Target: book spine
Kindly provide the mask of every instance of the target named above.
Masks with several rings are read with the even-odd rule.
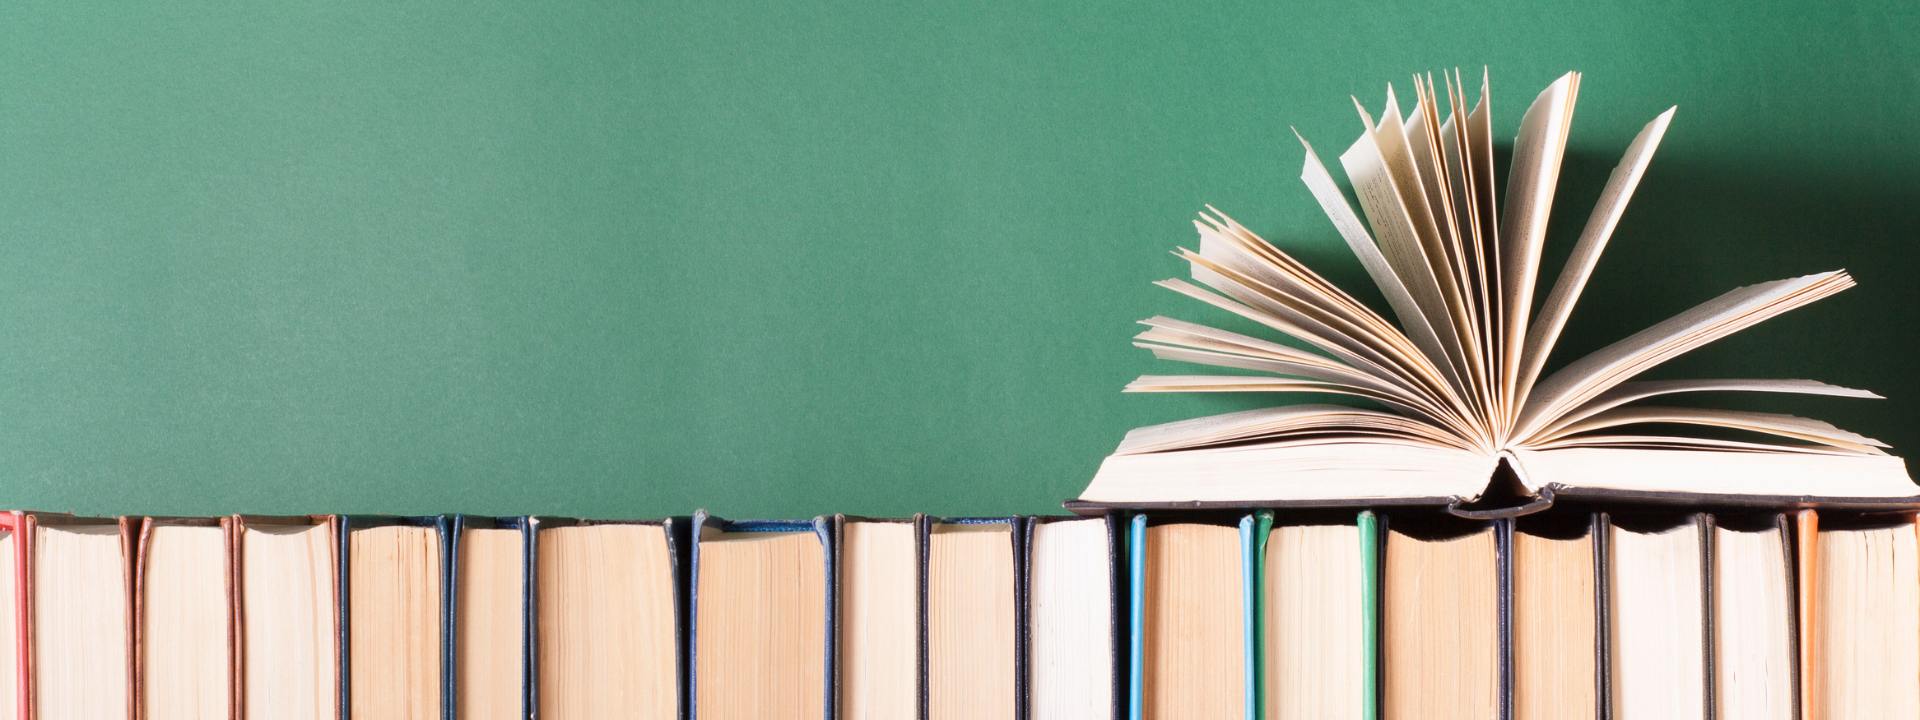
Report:
[[[456,720],[457,687],[455,683],[456,663],[456,613],[458,605],[458,586],[460,539],[466,524],[466,516],[442,516],[436,525],[441,548],[440,569],[441,692],[440,715],[442,720]]]
[[[1013,549],[1014,567],[1015,669],[1015,720],[1029,720],[1031,711],[1030,689],[1030,557],[1031,525],[1026,517],[1014,516],[1009,519]]]
[[[930,690],[931,682],[930,667],[929,614],[931,545],[930,534],[934,520],[923,514],[916,514],[914,518],[917,562],[917,661],[918,665],[917,710],[919,720],[927,720],[930,716]]]
[[[1258,651],[1257,638],[1258,610],[1256,603],[1257,562],[1256,557],[1255,518],[1251,515],[1241,517],[1238,526],[1241,548],[1243,648],[1244,699],[1245,703],[1244,718],[1251,720],[1257,716],[1259,702],[1257,664]]]
[[[335,583],[336,637],[336,719],[343,720],[351,719],[350,630],[350,607],[351,603],[350,584],[350,535],[353,521],[349,516],[339,515],[333,522],[335,530],[334,540],[335,550],[334,565]]]
[[[1383,567],[1381,552],[1381,541],[1385,525],[1372,511],[1361,511],[1357,517],[1362,566],[1362,586],[1361,590],[1363,659],[1362,688],[1362,720],[1379,720],[1381,695],[1380,671],[1382,662],[1380,629],[1381,615],[1381,583]]]
[[[1111,637],[1109,646],[1111,685],[1111,706],[1107,720],[1120,720],[1126,716],[1128,665],[1126,648],[1128,608],[1127,595],[1124,589],[1128,587],[1126,546],[1122,514],[1110,511],[1103,519],[1108,541],[1109,585],[1108,589]]]
[[[1706,720],[1716,720],[1715,627],[1715,592],[1714,557],[1716,550],[1716,520],[1710,513],[1695,513],[1693,520],[1700,538],[1699,542],[1700,550],[1699,554],[1701,593],[1702,641],[1702,678],[1703,716]]]
[[[132,516],[120,516],[118,520],[121,548],[123,577],[121,591],[127,603],[123,619],[125,634],[126,669],[124,673],[128,690],[126,716],[138,720],[143,716],[140,698],[141,679],[140,640],[137,620],[141,610],[136,592],[136,564],[144,550],[146,519]]]
[[[1514,612],[1514,536],[1515,524],[1512,518],[1495,519],[1495,545],[1498,649],[1497,654],[1498,669],[1496,707],[1499,720],[1514,720],[1515,659],[1513,618]]]
[[[1264,719],[1267,702],[1265,684],[1266,648],[1266,555],[1275,516],[1271,510],[1262,510],[1254,513],[1254,539],[1252,549],[1252,571],[1251,584],[1252,607],[1250,629],[1248,685],[1251,705],[1247,717],[1251,720]]]
[[[1144,705],[1144,608],[1146,541],[1146,527],[1148,519],[1144,513],[1132,517],[1129,532],[1129,567],[1130,582],[1129,605],[1130,610],[1128,655],[1130,664],[1128,682],[1129,720],[1142,720]]]
[[[1611,720],[1613,713],[1611,690],[1612,685],[1611,638],[1611,553],[1612,529],[1611,518],[1606,512],[1594,513],[1591,521],[1595,570],[1596,694],[1599,720]]]
[[[837,720],[837,698],[834,670],[837,663],[837,641],[838,631],[835,612],[838,602],[838,555],[830,520],[824,516],[817,516],[810,522],[813,533],[821,545],[824,568],[825,611],[823,646],[823,710],[822,720]],[[1018,528],[1018,523],[1014,522],[1012,526]]]
[[[1823,691],[1815,663],[1820,654],[1821,642],[1815,624],[1818,608],[1818,567],[1819,517],[1814,509],[1802,509],[1796,516],[1797,541],[1796,552],[1800,583],[1800,591],[1797,606],[1799,626],[1803,633],[1799,649],[1799,664],[1801,716],[1804,720],[1824,720],[1818,711],[1823,701]]]
[[[546,521],[538,516],[528,516],[523,523],[524,568],[523,573],[523,652],[525,717],[531,720],[540,720],[540,675],[539,596],[538,589],[539,567],[539,532]],[[685,674],[688,666],[682,654],[678,669],[681,673],[682,713],[684,718],[685,696]],[[676,618],[676,628],[685,628],[686,615]]]
[[[1795,563],[1795,552],[1798,545],[1794,540],[1793,529],[1786,513],[1774,515],[1773,522],[1774,531],[1779,536],[1782,547],[1784,579],[1790,609],[1787,614],[1788,632],[1790,703],[1789,711],[1792,717],[1799,718],[1804,710],[1801,696],[1802,682],[1799,658],[1800,647],[1803,642],[1800,635],[1802,628],[1798,618],[1798,602],[1802,583],[1796,582]]]

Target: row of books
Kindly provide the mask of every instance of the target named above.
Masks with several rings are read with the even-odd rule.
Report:
[[[1560,510],[1522,518],[1472,521],[1431,513],[1274,512],[942,519],[822,517],[807,521],[728,521],[705,514],[651,521],[596,521],[539,517],[369,517],[84,518],[38,513],[0,513],[0,610],[18,621],[0,624],[0,664],[19,681],[0,684],[0,715],[41,720],[219,718],[517,718],[1007,718],[1682,718],[1920,718],[1920,544],[1913,515],[1613,513]]]

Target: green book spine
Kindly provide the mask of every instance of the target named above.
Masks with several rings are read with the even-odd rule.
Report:
[[[1251,551],[1251,616],[1249,626],[1249,666],[1248,681],[1250,706],[1247,713],[1248,720],[1264,720],[1266,689],[1264,685],[1265,675],[1265,564],[1266,550],[1272,529],[1274,516],[1271,510],[1261,510],[1254,514],[1254,534]]]
[[[1378,519],[1371,511],[1362,511],[1358,517],[1358,523],[1363,567],[1362,598],[1363,607],[1362,620],[1363,661],[1362,690],[1363,694],[1362,715],[1363,720],[1379,720],[1380,679],[1381,565],[1381,540]]]

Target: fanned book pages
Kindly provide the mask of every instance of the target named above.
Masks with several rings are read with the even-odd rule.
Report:
[[[1629,144],[1551,288],[1537,283],[1551,205],[1582,76],[1569,72],[1536,96],[1522,118],[1498,203],[1486,75],[1472,106],[1457,72],[1415,79],[1412,110],[1404,114],[1391,86],[1378,121],[1360,107],[1361,135],[1339,158],[1361,207],[1357,213],[1310,145],[1301,177],[1383,295],[1392,317],[1382,315],[1211,206],[1197,222],[1199,248],[1176,253],[1191,264],[1192,282],[1173,278],[1157,284],[1265,327],[1275,337],[1257,337],[1163,317],[1149,318],[1136,343],[1160,358],[1254,373],[1141,377],[1126,388],[1132,392],[1249,392],[1320,393],[1348,398],[1354,405],[1306,404],[1239,412],[1135,429],[1105,462],[1072,509],[1088,513],[1109,507],[1249,507],[1299,505],[1465,504],[1482,497],[1502,462],[1516,474],[1519,494],[1543,504],[1557,494],[1589,497],[1867,508],[1920,505],[1902,459],[1888,455],[1880,442],[1818,421],[1785,415],[1664,405],[1666,398],[1731,391],[1875,398],[1873,393],[1806,380],[1756,379],[1634,381],[1636,376],[1683,353],[1854,285],[1843,269],[1738,288],[1548,373],[1548,358],[1675,112],[1657,115]]]

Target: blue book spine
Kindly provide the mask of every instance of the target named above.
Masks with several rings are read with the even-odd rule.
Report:
[[[1142,720],[1144,704],[1143,684],[1144,668],[1144,633],[1145,551],[1147,516],[1143,514],[1133,516],[1129,536],[1129,548],[1131,583],[1130,594],[1129,652],[1130,660],[1129,685],[1129,720]]]

